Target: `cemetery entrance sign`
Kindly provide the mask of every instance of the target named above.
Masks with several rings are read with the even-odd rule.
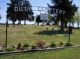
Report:
[[[48,14],[46,13],[41,13],[40,15],[40,19],[43,20],[48,20]]]

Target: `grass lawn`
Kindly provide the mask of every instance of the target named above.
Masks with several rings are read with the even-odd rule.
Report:
[[[22,43],[22,44],[26,43],[31,44],[29,45],[35,44],[36,41],[41,40],[42,40],[46,41],[47,44],[52,42],[59,43],[61,41],[65,43],[66,43],[68,39],[68,35],[66,34],[56,34],[56,35],[51,32],[52,28],[57,29],[59,28],[55,26],[40,26],[34,27],[36,26],[32,26],[24,25],[26,26],[22,25],[16,26],[13,28],[11,24],[10,27],[8,29],[8,45],[17,45],[18,43]],[[68,48],[66,49],[60,50],[50,51],[38,52],[28,53],[16,54],[4,55],[0,55],[0,59],[80,59],[80,48]],[[71,42],[73,45],[80,44],[80,30],[78,29],[73,29],[73,34],[71,36]],[[0,45],[6,44],[5,43],[5,36],[6,38],[5,33],[5,26],[4,25],[0,25]],[[45,33],[46,28],[50,28],[48,30],[49,33]]]
[[[0,55],[0,59],[80,59],[80,48],[68,48],[66,49],[60,50],[50,51],[38,52],[28,53],[24,53],[20,54],[19,52],[19,54],[15,54],[5,55]]]
[[[50,29],[47,31],[51,31],[53,29],[51,28],[58,29],[55,25],[53,28],[53,26],[40,26],[34,27],[36,26],[32,26],[24,25],[26,26],[22,25],[19,25],[18,27],[18,25],[13,28],[13,27],[11,24],[10,27],[8,29],[8,44],[11,45],[17,45],[19,43],[23,43],[21,44],[27,43],[31,45],[36,43],[35,42],[39,40],[43,40],[46,41],[47,44],[52,42],[59,43],[60,41],[64,42],[64,43],[68,41],[68,35],[66,34],[56,34],[56,35],[51,32],[47,33],[43,32],[46,30],[47,27]],[[71,36],[71,43],[74,44],[80,44],[80,30],[79,29],[75,29],[74,28],[73,33]],[[6,39],[5,32],[5,26],[4,25],[0,25],[0,45],[5,44],[5,37]],[[40,31],[41,33],[42,34],[39,33]]]

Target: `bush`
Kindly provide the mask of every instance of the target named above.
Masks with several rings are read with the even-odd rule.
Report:
[[[50,47],[56,47],[56,44],[55,43],[51,43]]]
[[[12,45],[11,47],[14,48],[16,47]]]
[[[28,44],[24,44],[23,47],[29,47],[29,45]]]
[[[21,49],[21,44],[20,42],[17,46],[17,49]]]
[[[67,43],[64,45],[68,47],[71,46],[73,45],[70,43]]]
[[[63,42],[58,43],[60,44],[60,46],[64,44]]]
[[[38,41],[37,43],[37,47],[39,47],[43,48],[44,47],[46,43],[43,41]]]
[[[36,46],[32,46],[31,50],[32,48],[32,50],[36,49]]]
[[[11,47],[7,48],[6,47],[5,51],[14,51],[15,49]]]

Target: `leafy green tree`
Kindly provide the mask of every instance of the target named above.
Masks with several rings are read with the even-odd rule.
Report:
[[[8,9],[7,7],[7,18],[13,22],[13,24],[14,24],[16,20],[21,21],[22,20],[26,20],[24,21],[29,20],[31,20],[33,16],[33,13],[31,5],[29,1],[27,0],[10,0],[11,2],[9,5]]]
[[[67,25],[68,22],[72,22],[70,21],[72,20],[74,15],[78,8],[78,7],[75,6],[77,5],[72,4],[73,0],[51,0],[51,1],[53,5],[50,5],[48,4],[50,10],[49,11],[50,14],[54,14],[54,16],[55,22],[60,21],[61,23],[61,30],[65,30],[64,29]]]
[[[78,27],[76,28],[79,28],[80,20],[80,12],[78,10],[77,15],[77,25]]]
[[[78,11],[77,11],[74,16],[73,19],[74,22],[77,22],[77,28],[79,28],[80,20],[80,12]]]
[[[36,18],[37,25],[40,25],[38,24],[42,22],[42,20],[40,18],[40,16],[39,14]]]

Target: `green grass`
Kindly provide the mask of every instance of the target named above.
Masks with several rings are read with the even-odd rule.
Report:
[[[39,40],[43,40],[46,41],[47,44],[52,42],[59,43],[61,41],[65,43],[66,43],[68,39],[68,35],[66,34],[55,34],[57,35],[53,34],[51,35],[47,35],[45,34],[46,35],[42,35],[34,34],[35,33],[36,33],[46,30],[47,27],[48,27],[50,31],[52,28],[57,29],[59,28],[55,26],[37,26],[38,27],[33,26],[29,26],[25,25],[26,26],[22,25],[16,26],[13,28],[11,24],[10,27],[8,29],[8,45],[18,45],[16,44],[20,43],[24,44],[27,43],[31,45],[36,43],[35,42]],[[0,55],[0,59],[80,59],[80,48],[66,48],[68,49],[58,50],[48,51],[40,52],[26,53],[16,54],[4,55]],[[71,42],[73,45],[80,44],[80,29],[73,29],[73,34],[71,36]],[[5,43],[5,36],[6,38],[5,33],[5,26],[4,25],[0,25],[0,45],[6,44]]]
[[[36,26],[38,27],[32,26],[28,26],[24,25],[26,26],[22,25],[16,26],[13,28],[11,24],[10,27],[8,29],[8,44],[11,45],[17,45],[18,43],[22,43],[22,44],[26,43],[31,44],[35,44],[35,42],[39,40],[43,40],[47,42],[48,43],[54,42],[57,43],[61,41],[65,43],[65,41],[66,43],[68,39],[68,35],[66,34],[59,34],[55,35],[55,34],[50,35],[46,35],[45,33],[45,35],[41,35],[35,34],[33,33],[38,33],[38,32],[46,30],[47,27],[48,27],[50,31],[52,28],[57,29],[59,28],[51,26]],[[71,36],[71,43],[74,44],[80,44],[80,30],[76,29],[75,30],[74,28],[73,33]],[[6,39],[5,32],[5,26],[4,25],[0,25],[0,45],[5,44],[5,37]]]
[[[22,53],[14,54],[6,55],[2,55],[1,54],[0,59],[80,59],[80,48],[69,48],[61,50],[48,51],[40,52],[36,52],[30,53],[32,52],[28,53]]]

